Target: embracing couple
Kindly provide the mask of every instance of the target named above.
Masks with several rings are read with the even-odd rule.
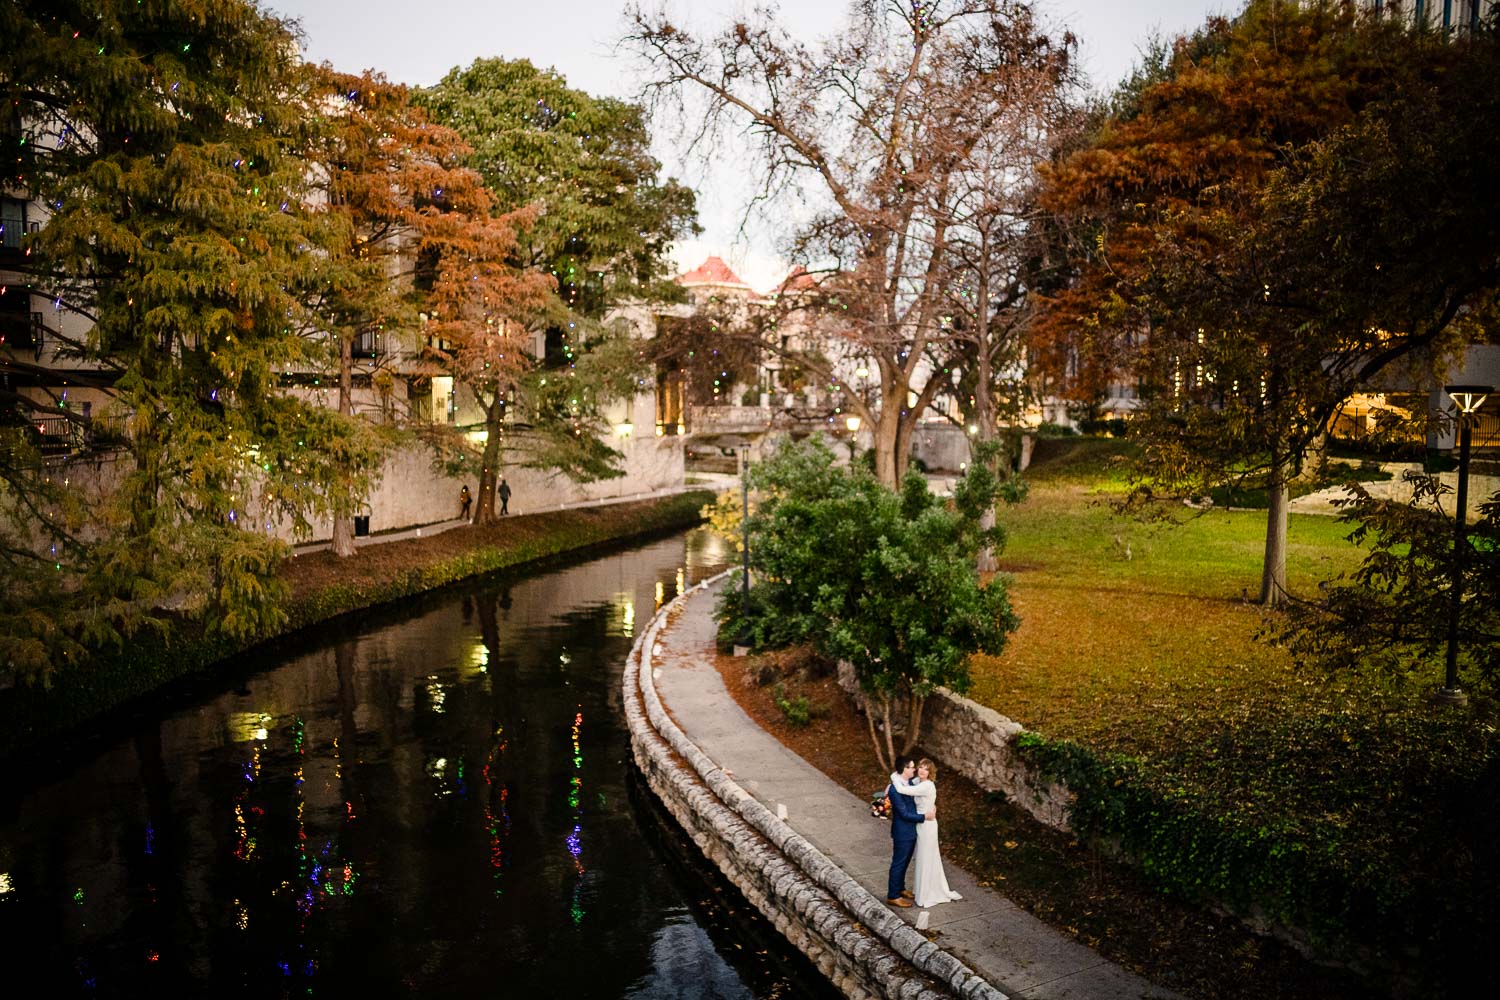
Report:
[[[893,845],[886,903],[899,907],[911,907],[913,897],[917,905],[924,908],[963,898],[949,889],[939,853],[936,814],[936,767],[931,760],[923,758],[919,763],[907,755],[896,759],[889,790],[891,830]],[[905,890],[906,874],[915,854],[914,891]]]

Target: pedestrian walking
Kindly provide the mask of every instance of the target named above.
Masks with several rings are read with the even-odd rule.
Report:
[[[502,477],[500,480],[497,493],[501,503],[500,515],[506,515],[509,513],[508,508],[508,502],[512,494],[512,492],[506,480]]]
[[[471,512],[472,497],[468,486],[465,483],[461,488],[459,497],[461,506],[460,514],[460,518],[466,521],[469,520]]]

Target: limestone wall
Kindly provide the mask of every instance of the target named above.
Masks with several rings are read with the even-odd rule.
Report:
[[[624,454],[622,477],[586,484],[575,483],[563,475],[518,468],[506,473],[512,492],[510,513],[531,513],[602,500],[636,497],[684,485],[683,438],[634,435],[613,440],[610,445]],[[371,533],[413,528],[455,519],[460,511],[460,488],[466,484],[477,499],[478,477],[465,479],[446,476],[433,468],[428,450],[418,444],[396,450],[388,457],[381,480],[365,505]],[[59,464],[53,472],[69,489],[87,498],[90,504],[100,504],[114,490],[130,467],[130,460],[122,451]],[[293,539],[291,524],[261,510],[255,501],[235,513],[242,527],[269,533],[289,542],[323,542],[331,537],[331,520],[314,518],[310,538]]]
[[[1003,995],[900,918],[735,782],[686,737],[666,713],[654,689],[652,656],[659,635],[683,600],[681,596],[660,610],[629,654],[623,682],[625,709],[635,759],[649,786],[701,851],[790,942],[807,956],[847,997],[928,1000],[957,997],[975,1000],[1005,1000]]]
[[[1045,825],[1064,831],[1070,830],[1067,812],[1076,796],[1063,785],[1035,777],[1013,749],[1012,742],[1024,727],[1000,713],[940,687],[929,698],[923,710],[922,746],[947,768],[959,773],[987,792],[1002,791],[1012,801]],[[842,688],[863,705],[864,696],[859,690],[852,665],[845,663],[839,665],[839,682]]]
[[[625,455],[622,477],[578,485],[562,475],[521,468],[507,470],[506,479],[512,490],[509,509],[512,514],[526,514],[600,500],[638,496],[682,485],[684,478],[682,438],[633,437],[610,444]],[[371,533],[415,527],[457,518],[460,509],[459,492],[466,483],[477,502],[479,479],[447,477],[432,469],[428,451],[418,445],[398,451],[388,459],[383,478],[368,502]],[[307,541],[326,541],[331,535],[331,522],[315,521],[313,536]]]

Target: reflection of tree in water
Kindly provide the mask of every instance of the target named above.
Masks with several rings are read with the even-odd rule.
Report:
[[[1,912],[17,954],[45,956],[47,979],[67,986],[92,977],[104,993],[171,996],[254,989],[274,995],[320,986],[339,995],[387,995],[393,982],[414,995],[493,995],[498,981],[504,995],[653,996],[756,995],[759,987],[735,994],[723,938],[686,935],[699,954],[689,960],[670,947],[690,923],[679,882],[664,878],[662,857],[642,835],[624,789],[631,755],[618,700],[620,671],[630,640],[621,634],[620,601],[632,600],[643,628],[655,582],[675,592],[684,548],[679,540],[652,544],[526,580],[494,581],[350,619],[306,637],[300,652],[281,651],[281,664],[232,681],[239,689],[148,721],[125,743],[0,814],[0,850],[21,890]],[[652,977],[658,961],[671,967],[665,977]]]

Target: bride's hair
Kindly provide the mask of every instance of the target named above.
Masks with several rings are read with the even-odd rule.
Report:
[[[938,775],[938,769],[935,763],[929,758],[923,758],[917,762],[919,769],[924,767],[928,769],[928,780],[935,782]]]

